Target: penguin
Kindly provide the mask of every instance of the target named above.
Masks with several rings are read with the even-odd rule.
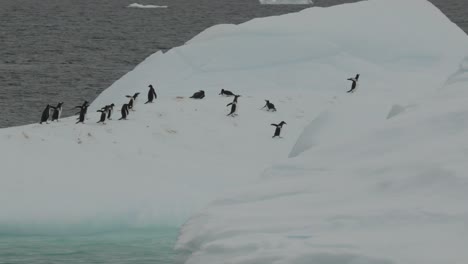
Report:
[[[107,118],[108,120],[112,120],[111,116],[112,118],[113,109],[115,105],[113,102],[112,104],[108,105],[104,106],[106,107],[101,108],[101,110],[105,110],[107,107]]]
[[[360,74],[357,74],[355,78],[349,78],[346,80],[352,81],[352,86],[350,90],[346,92],[349,93],[353,93],[357,87],[358,83],[358,81]]]
[[[218,94],[220,95],[229,96],[233,96],[236,95],[232,92],[231,91],[222,89],[220,93]]]
[[[272,138],[278,137],[282,138],[280,136],[281,130],[283,125],[287,123],[283,121],[282,121],[278,124],[271,124],[271,125],[276,127],[275,130],[274,134]]]
[[[43,110],[40,122],[41,125],[44,121],[45,122],[48,124],[48,121],[50,116],[50,112],[51,108],[54,108],[48,104],[47,104],[46,108]]]
[[[80,108],[79,116],[77,120],[76,124],[81,123],[85,124],[84,123],[86,117],[87,111],[87,110],[89,106],[88,104],[84,104],[83,106],[80,106],[81,110]]]
[[[128,104],[128,109],[129,109],[133,110],[134,106],[135,103],[137,98],[140,93],[136,93],[132,96],[128,95],[125,96],[128,98],[130,98],[130,100]]]
[[[100,123],[105,124],[106,119],[109,109],[110,105],[103,107],[103,109],[99,110],[96,111],[101,113],[100,118],[100,120],[96,123]]]
[[[128,115],[129,115],[129,105],[127,104],[123,104],[122,108],[121,109],[121,113],[122,117],[118,120],[124,120],[122,119],[126,120]]]
[[[89,102],[87,101],[83,101],[85,102],[81,105],[73,107],[75,108],[79,108],[81,110],[74,114],[76,115],[81,114],[82,110],[85,109],[85,114],[84,112],[85,116],[87,112],[87,107],[89,107]]]
[[[144,104],[151,103],[152,103],[154,99],[157,99],[157,95],[153,86],[151,84],[147,87],[149,87],[148,96],[148,101]]]
[[[58,122],[61,116],[62,111],[63,107],[61,106],[63,106],[63,102],[59,102],[55,108],[53,109],[52,120],[52,121],[56,121]]]
[[[205,92],[202,90],[199,91],[194,93],[190,98],[197,99],[203,99],[205,96]]]
[[[230,116],[232,117],[237,116],[237,112],[238,108],[237,105],[238,101],[238,97],[240,97],[240,95],[235,95],[233,102],[230,103],[226,105],[226,107],[231,105],[231,110],[229,114],[226,116]]]
[[[270,110],[274,112],[276,112],[276,109],[273,103],[269,102],[269,100],[265,100],[266,102],[265,106],[263,107],[262,108],[262,109],[266,107],[267,107],[267,111],[271,111]]]

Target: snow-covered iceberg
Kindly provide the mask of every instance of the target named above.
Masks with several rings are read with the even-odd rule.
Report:
[[[367,263],[464,263],[468,261],[466,235],[468,186],[465,142],[468,120],[466,64],[468,36],[426,0],[370,0],[328,8],[310,8],[294,14],[258,19],[239,25],[220,25],[207,29],[183,46],[152,55],[106,90],[93,103],[87,125],[75,125],[73,117],[47,126],[37,124],[0,130],[2,173],[0,177],[0,233],[79,228],[119,228],[123,226],[183,225],[176,247],[185,257],[186,264],[236,263]],[[93,123],[99,119],[97,109],[112,102],[119,106],[127,101],[124,95],[141,91],[139,102],[127,121],[110,121],[105,126]],[[239,117],[227,118],[225,106],[231,100],[217,95],[222,88],[241,94]],[[158,98],[155,104],[142,105],[149,83],[157,88]],[[361,73],[360,86],[354,94],[346,94],[350,84],[346,79]],[[273,139],[270,123],[287,122],[280,139]],[[199,89],[205,90],[207,97],[197,102],[186,98]],[[259,110],[267,98],[279,109],[274,113]]]
[[[311,0],[259,0],[261,4],[291,4],[308,5],[313,4],[313,1]]]
[[[168,6],[151,5],[145,5],[137,3],[134,3],[127,6],[130,8],[167,8]]]

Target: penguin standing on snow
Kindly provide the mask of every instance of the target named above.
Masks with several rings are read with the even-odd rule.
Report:
[[[111,116],[112,118],[113,109],[115,105],[113,102],[112,104],[108,105],[104,106],[106,107],[101,108],[101,110],[106,110],[107,107],[107,118],[108,120],[112,120]]]
[[[236,95],[232,92],[231,91],[222,89],[220,93],[219,94],[219,95],[230,96],[234,96]]]
[[[48,123],[49,118],[50,116],[50,112],[51,108],[54,108],[48,104],[47,104],[46,108],[43,110],[40,122],[41,125],[44,122]]]
[[[101,113],[100,118],[100,120],[96,123],[100,123],[105,124],[106,119],[109,109],[110,106],[106,106],[102,109],[96,111]]]
[[[122,117],[118,120],[126,120],[128,115],[129,115],[129,105],[127,104],[123,104],[123,105],[121,109],[121,115]]]
[[[232,117],[237,116],[237,112],[238,108],[237,105],[238,101],[238,97],[240,97],[240,95],[235,95],[233,102],[230,103],[226,105],[226,107],[231,105],[231,110],[229,114],[226,116],[230,116]]]
[[[82,110],[85,109],[85,114],[84,112],[85,116],[87,112],[87,107],[89,107],[89,105],[88,101],[84,101],[84,103],[83,104],[79,106],[75,106],[74,108],[78,108],[81,110],[78,112],[74,114],[76,115],[81,114]]]
[[[61,106],[63,106],[63,102],[59,102],[55,108],[53,109],[52,120],[52,121],[56,121],[58,122],[61,116],[62,111],[63,107]]]
[[[80,110],[78,119],[77,120],[76,124],[81,123],[85,124],[84,123],[86,117],[87,111],[87,110],[89,106],[88,104],[84,104],[83,106],[79,106]]]
[[[202,90],[199,91],[194,93],[190,98],[197,99],[203,99],[205,96],[205,92]]]
[[[148,96],[148,101],[144,104],[151,103],[152,103],[154,99],[157,99],[157,95],[153,86],[151,84],[147,87],[149,87]]]
[[[352,86],[350,90],[346,92],[349,93],[353,93],[357,87],[358,83],[358,81],[360,74],[357,74],[355,78],[349,78],[346,80],[352,81]]]
[[[269,100],[264,100],[266,101],[266,105],[263,107],[262,108],[262,109],[266,107],[267,109],[267,111],[271,111],[276,112],[276,109],[273,103],[269,102]]]
[[[287,123],[283,121],[282,121],[278,124],[271,124],[271,125],[276,127],[274,134],[275,135],[271,138],[280,137],[281,139],[280,135],[281,131],[283,125]]]
[[[135,103],[137,98],[140,93],[136,93],[132,96],[128,95],[125,96],[128,98],[130,98],[130,100],[128,104],[126,105],[128,105],[128,109],[129,109],[133,110],[134,108]]]

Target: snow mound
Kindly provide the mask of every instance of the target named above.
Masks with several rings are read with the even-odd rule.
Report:
[[[291,4],[308,5],[313,4],[313,1],[311,0],[260,0],[258,1],[262,4]]]
[[[273,46],[291,44],[292,49],[267,59],[272,68],[261,69],[279,74],[289,94],[307,95],[307,91],[315,91],[308,103],[321,107],[303,109],[306,117],[311,119],[296,141],[287,159],[268,168],[256,180],[236,192],[216,201],[193,217],[182,227],[176,248],[181,252],[187,252],[185,264],[228,262],[232,264],[261,263],[463,263],[468,261],[465,246],[468,242],[466,234],[468,188],[466,135],[468,131],[468,119],[466,65],[468,50],[468,37],[428,1],[384,1],[374,0],[324,9],[314,8],[292,15],[253,21],[244,25],[246,33],[240,27],[234,35],[252,34],[251,39],[270,38]],[[233,42],[236,36],[226,37],[215,28],[197,37],[192,44],[208,45],[208,41],[221,42],[226,38]],[[354,95],[343,92],[350,86],[345,79],[361,72],[360,88]],[[244,60],[256,70],[252,54],[247,58],[233,58],[232,63]],[[297,72],[299,64],[309,70],[309,78]],[[277,32],[290,32],[281,37],[273,34]],[[310,45],[307,53],[300,45]],[[262,57],[268,48],[256,53]],[[443,39],[437,40],[439,34],[445,34]],[[210,69],[208,64],[203,64],[203,69]],[[398,23],[393,17],[398,12]],[[218,65],[222,65],[218,59],[213,61]],[[277,76],[271,73],[269,81]],[[302,83],[302,79],[308,79],[308,84]],[[273,62],[284,57],[281,63]]]
[[[165,6],[151,5],[146,5],[135,3],[128,5],[129,8],[166,8],[169,6]]]

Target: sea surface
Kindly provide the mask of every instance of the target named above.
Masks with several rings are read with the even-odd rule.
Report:
[[[47,103],[54,104],[64,100],[65,115],[71,115],[73,106],[81,104],[83,100],[92,101],[105,89],[152,53],[181,45],[206,28],[219,23],[241,23],[257,17],[276,15],[298,11],[309,6],[285,6],[261,5],[255,0],[46,0],[0,0],[0,127],[15,126],[39,121],[40,114]],[[0,234],[0,264],[99,263],[165,264],[176,263],[177,257],[172,249],[177,236],[177,227],[161,227],[157,228],[139,228],[89,233],[43,235],[11,232],[7,234]],[[430,0],[437,6],[453,21],[468,33],[468,0]],[[148,9],[126,8],[135,1],[141,4],[168,5],[166,9]],[[355,1],[329,0],[315,0],[317,6],[326,6]]]
[[[222,23],[241,23],[256,17],[276,15],[298,11],[309,6],[283,5],[261,5],[255,0],[141,0],[139,4],[167,5],[168,8],[152,9],[126,8],[135,0],[0,0],[0,128],[38,122],[45,105],[64,101],[64,116],[73,114],[72,108],[85,100],[91,101],[114,82],[148,56],[156,51],[182,45],[191,38],[208,27]],[[468,33],[468,0],[430,0],[436,5],[451,19]],[[316,6],[328,6],[348,2],[356,2],[351,0],[316,0]]]

